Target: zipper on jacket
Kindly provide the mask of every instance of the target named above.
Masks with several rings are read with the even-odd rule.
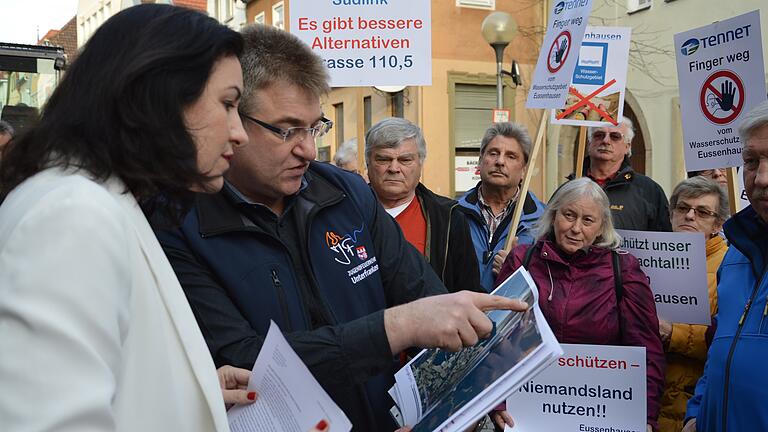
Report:
[[[732,341],[726,361],[724,379],[723,402],[722,431],[727,432],[728,400],[730,373],[731,362],[738,339],[743,329],[743,325],[746,319],[748,313],[756,296],[760,286],[761,286],[766,273],[764,272],[762,276],[758,279],[751,295],[746,304],[742,315],[738,323],[737,330]]]
[[[292,330],[286,296],[284,289],[280,280],[276,269],[272,267],[271,272],[272,282],[278,297],[283,315],[285,319],[285,324],[287,327],[287,332],[291,332]]]

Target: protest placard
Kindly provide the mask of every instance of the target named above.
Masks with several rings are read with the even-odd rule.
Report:
[[[357,86],[431,85],[431,3],[426,0],[383,0],[364,2],[351,2],[347,0],[290,0],[290,31],[310,46],[323,60],[330,74],[330,82],[332,87]]]
[[[516,432],[563,431],[628,431],[641,432],[646,430],[647,392],[645,347],[633,347],[568,344],[561,344],[564,354],[545,370],[524,384],[507,399],[507,410],[513,418],[515,426],[510,430]]]
[[[675,232],[653,232],[622,230],[617,230],[623,240],[621,249],[628,251],[637,258],[643,271],[649,279],[650,286],[653,291],[658,317],[671,322],[710,325],[710,315],[707,283],[706,252],[705,239],[703,233]]]
[[[738,166],[742,164],[741,152],[742,146],[737,130],[741,116],[766,99],[766,93],[759,10],[674,35],[680,93],[680,105],[683,129],[686,171],[694,171],[717,168]]]
[[[623,114],[623,110],[631,31],[629,27],[599,27],[587,26],[584,35],[576,66],[573,73],[565,105],[552,111],[551,123],[579,126],[604,126],[608,124],[616,125]]]
[[[547,29],[537,62],[526,104],[526,108],[562,108],[565,104],[571,78],[582,42],[583,35],[592,6],[592,0],[565,0],[553,2],[553,6],[550,16]]]

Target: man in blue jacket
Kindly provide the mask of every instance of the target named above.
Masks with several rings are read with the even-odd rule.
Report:
[[[272,27],[252,26],[244,30],[245,52],[240,58],[244,73],[244,91],[238,108],[236,100],[222,100],[222,108],[242,117],[250,143],[235,149],[223,190],[215,195],[200,194],[179,229],[158,230],[158,236],[186,294],[216,364],[252,368],[266,336],[270,320],[274,320],[322,386],[349,417],[356,431],[392,431],[396,428],[388,412],[393,403],[387,394],[397,364],[392,356],[410,347],[441,347],[452,350],[474,343],[493,328],[482,310],[521,307],[521,303],[485,294],[465,292],[450,294],[418,252],[405,241],[396,223],[387,215],[361,177],[328,164],[317,163],[315,138],[329,132],[332,123],[323,117],[319,98],[329,90],[327,73],[320,58],[294,35]]]
[[[763,102],[744,117],[739,133],[744,144],[742,155],[744,163],[743,172],[745,189],[751,205],[733,216],[724,226],[725,234],[731,245],[718,271],[718,304],[717,327],[708,355],[704,373],[697,384],[695,393],[688,404],[685,432],[702,431],[738,432],[768,430],[768,376],[765,372],[765,363],[768,358],[768,240],[768,102]]]
[[[526,171],[532,145],[528,132],[519,124],[506,122],[494,124],[486,130],[481,142],[479,168],[481,180],[476,187],[470,190],[458,201],[467,215],[476,256],[479,265],[481,285],[489,292],[494,288],[495,276],[493,268],[495,258],[500,264],[506,254],[499,252],[503,249],[510,231],[510,224],[516,203],[520,197],[520,185]],[[524,206],[520,221],[514,232],[519,244],[531,244],[535,236],[534,225],[543,212],[545,206],[530,190],[524,198]]]

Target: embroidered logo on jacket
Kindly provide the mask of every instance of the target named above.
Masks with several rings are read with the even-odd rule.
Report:
[[[347,275],[352,283],[355,284],[378,271],[378,264],[375,256],[369,257],[366,247],[363,245],[357,246],[358,241],[357,236],[363,232],[363,227],[356,229],[350,234],[339,235],[333,231],[326,231],[325,236],[326,245],[334,254],[333,259],[338,263],[347,266],[353,263],[353,257],[357,265],[351,269],[347,270]]]

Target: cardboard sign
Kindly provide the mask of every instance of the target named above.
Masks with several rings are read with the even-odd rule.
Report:
[[[507,410],[514,419],[515,427],[506,429],[517,432],[560,431],[608,431],[613,430],[646,431],[647,392],[645,347],[637,347],[561,344],[565,354],[542,372],[528,381],[507,399]]]
[[[480,180],[479,161],[478,156],[455,156],[455,168],[454,187],[456,192],[465,192],[475,187]]]
[[[571,79],[581,45],[584,32],[592,6],[592,0],[563,0],[554,2],[547,29],[538,59],[526,104],[526,108],[561,108],[565,105]]]
[[[332,87],[359,86],[431,85],[431,2],[424,0],[389,0],[362,2],[352,2],[348,0],[290,0],[290,30],[321,56],[330,74]]]
[[[649,279],[650,286],[653,291],[658,317],[671,322],[709,325],[711,321],[707,287],[706,248],[704,235],[700,233],[678,232],[653,232],[622,230],[617,230],[623,240],[621,249],[628,251],[637,258],[643,271]]]
[[[675,35],[674,40],[676,53],[684,143],[684,153],[687,172],[708,169],[738,166],[742,164],[741,151],[743,145],[737,132],[741,116],[766,99],[766,93],[759,10]]]
[[[623,111],[631,31],[629,27],[597,27],[587,26],[569,89],[569,93],[564,106],[552,111],[551,123],[580,126],[603,126],[611,124],[616,125],[620,121]]]

